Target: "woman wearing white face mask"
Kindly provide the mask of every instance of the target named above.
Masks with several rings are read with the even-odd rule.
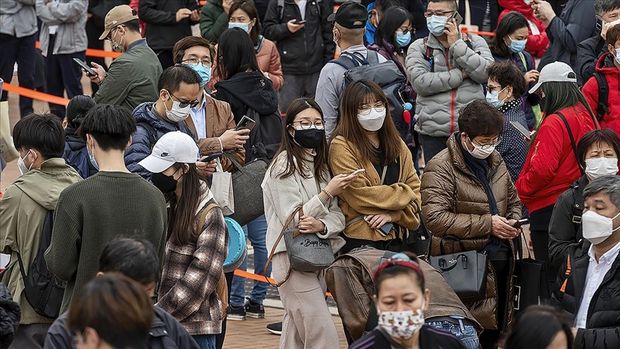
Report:
[[[389,114],[387,99],[378,85],[368,80],[362,80],[350,84],[344,92],[341,103],[339,124],[334,132],[335,137],[331,144],[329,154],[329,163],[334,175],[348,174],[361,170],[352,184],[339,195],[341,208],[346,218],[347,225],[343,235],[346,241],[343,251],[346,253],[354,248],[367,245],[384,250],[403,251],[406,247],[405,241],[409,232],[418,228],[420,207],[419,180],[414,168],[411,153],[400,137]]]
[[[551,272],[555,275],[567,255],[580,247],[583,241],[581,221],[583,210],[583,190],[590,181],[606,175],[614,175],[618,173],[618,157],[620,153],[620,140],[616,134],[609,129],[591,131],[585,135],[577,146],[577,153],[579,157],[579,165],[585,169],[585,174],[572,184],[570,188],[560,195],[554,207],[549,226],[549,256],[551,268]]]
[[[521,205],[505,164],[495,147],[499,143],[504,123],[502,114],[495,108],[482,101],[478,100],[471,103],[460,112],[458,123],[460,131],[452,135],[448,140],[447,147],[429,162],[422,177],[422,214],[428,229],[433,232],[431,255],[437,255],[471,250],[486,251],[489,263],[486,294],[469,305],[469,309],[485,329],[480,339],[483,349],[494,345],[502,331],[508,327],[512,319],[512,277],[514,266],[515,252],[513,240],[518,237],[520,231],[513,227],[521,215]],[[459,244],[443,244],[450,247],[443,254],[440,246],[443,239],[459,239]]]
[[[426,288],[424,275],[417,258],[398,253],[379,265],[374,275],[376,292],[374,299],[379,319],[377,328],[370,332],[350,346],[350,349],[364,349],[368,348],[379,349],[403,348],[408,349],[428,349],[433,348],[456,349],[464,349],[465,347],[458,339],[449,333],[436,330],[429,326],[424,325],[424,312],[428,309],[431,295],[430,290]]]

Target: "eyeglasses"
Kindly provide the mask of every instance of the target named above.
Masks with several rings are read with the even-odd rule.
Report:
[[[293,125],[299,125],[300,129],[305,130],[313,128],[320,130],[324,130],[325,128],[323,121],[319,121],[313,122],[305,120],[301,120],[303,121],[293,122]]]
[[[424,11],[424,16],[428,18],[428,17],[435,16],[448,16],[454,13],[454,11],[426,11],[425,13]]]
[[[200,64],[204,66],[205,67],[211,67],[212,63],[210,59],[206,59],[200,60],[196,58],[188,58],[190,59],[183,60],[182,63],[187,64]]]
[[[384,111],[386,106],[383,102],[378,102],[373,105],[367,104],[362,105],[358,112],[359,115],[367,116],[370,115],[370,114],[373,109],[377,112],[382,112]]]
[[[485,144],[480,144],[472,139],[470,138],[471,143],[474,145],[479,147],[483,150],[487,150],[491,148],[493,148],[500,144],[502,140],[502,135],[498,136],[489,143]]]
[[[180,99],[170,92],[168,90],[168,92],[172,97],[175,100],[179,102],[179,107],[181,108],[185,108],[188,106],[192,107],[190,108],[195,108],[199,103],[199,101],[197,99],[193,101],[185,101]]]

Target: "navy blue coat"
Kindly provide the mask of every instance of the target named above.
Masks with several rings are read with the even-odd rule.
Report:
[[[149,155],[155,143],[165,134],[169,132],[181,131],[193,137],[192,132],[183,122],[173,123],[158,115],[153,109],[154,103],[148,102],[138,105],[133,112],[133,116],[137,124],[137,130],[132,136],[132,144],[125,150],[125,163],[129,171],[137,174],[150,181],[151,173],[138,164],[138,163]]]

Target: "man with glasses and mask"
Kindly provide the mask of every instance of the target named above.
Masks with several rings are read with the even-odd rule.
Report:
[[[483,85],[488,81],[487,68],[494,60],[486,41],[477,35],[460,33],[458,26],[462,20],[457,11],[457,6],[455,0],[430,0],[425,13],[428,28],[430,33],[428,37],[416,40],[409,48],[405,63],[409,78],[417,94],[415,116],[417,123],[415,128],[419,133],[419,137],[426,163],[438,153],[445,148],[449,135],[458,130],[458,112],[463,106],[476,99],[485,99]]]
[[[162,68],[157,56],[147,44],[146,40],[141,37],[139,28],[138,17],[128,5],[119,5],[109,11],[105,18],[105,29],[99,40],[110,39],[112,46],[112,50],[124,53],[112,62],[107,73],[102,66],[96,63],[91,63],[97,75],[89,75],[90,80],[99,85],[99,89],[93,97],[98,104],[112,104],[124,106],[132,110],[141,103],[153,101],[158,98],[157,82],[162,72]]]
[[[620,287],[620,261],[618,257],[620,250],[620,176],[604,176],[594,180],[587,185],[584,191],[584,213],[582,217],[583,236],[585,240],[581,248],[566,256],[564,264],[558,277],[558,284],[554,291],[554,295],[564,310],[575,316],[575,334],[574,349],[603,349],[620,347],[620,334],[617,330],[620,326],[620,305],[617,301],[617,291]]]
[[[193,133],[187,125],[186,120],[190,115],[191,109],[198,106],[202,97],[201,76],[191,68],[185,65],[177,65],[168,68],[163,72],[158,82],[159,96],[155,102],[144,102],[134,109],[133,113],[137,126],[137,130],[132,137],[132,142],[125,154],[125,162],[129,170],[140,175],[147,180],[152,181],[151,173],[138,164],[142,160],[149,155],[155,143],[166,133],[176,131],[181,131],[193,137]],[[204,176],[213,173],[215,166],[214,161],[210,163],[197,162],[197,167],[200,174]],[[153,184],[162,189],[165,185],[155,180]]]

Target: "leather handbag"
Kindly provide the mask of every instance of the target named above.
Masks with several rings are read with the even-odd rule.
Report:
[[[288,217],[272,249],[265,267],[265,271],[270,263],[277,247],[283,237],[284,237],[288,257],[290,264],[290,269],[305,272],[314,272],[322,270],[332,264],[335,259],[331,244],[329,240],[320,238],[316,233],[305,234],[300,232],[297,227],[289,227],[294,220],[295,215],[303,216],[303,209],[300,205]],[[290,270],[289,270],[284,280],[274,286],[279,287],[287,281],[290,275]]]
[[[226,258],[223,264],[224,272],[231,272],[238,268],[246,258],[247,252],[246,236],[241,226],[233,219],[229,217],[225,217],[225,220],[227,228],[227,243],[228,249]]]
[[[474,250],[469,251],[465,251],[462,242],[456,237],[448,235],[441,239],[440,246],[441,256],[430,256],[430,264],[441,273],[448,283],[462,300],[478,300],[484,297],[486,289],[487,269],[487,255]],[[444,244],[446,240],[459,241],[460,252],[445,255]]]
[[[243,226],[264,214],[263,194],[261,185],[268,167],[267,161],[263,159],[256,159],[242,166],[233,156],[226,156],[232,163],[236,170],[232,175],[233,194],[235,203],[234,212],[230,217]]]

